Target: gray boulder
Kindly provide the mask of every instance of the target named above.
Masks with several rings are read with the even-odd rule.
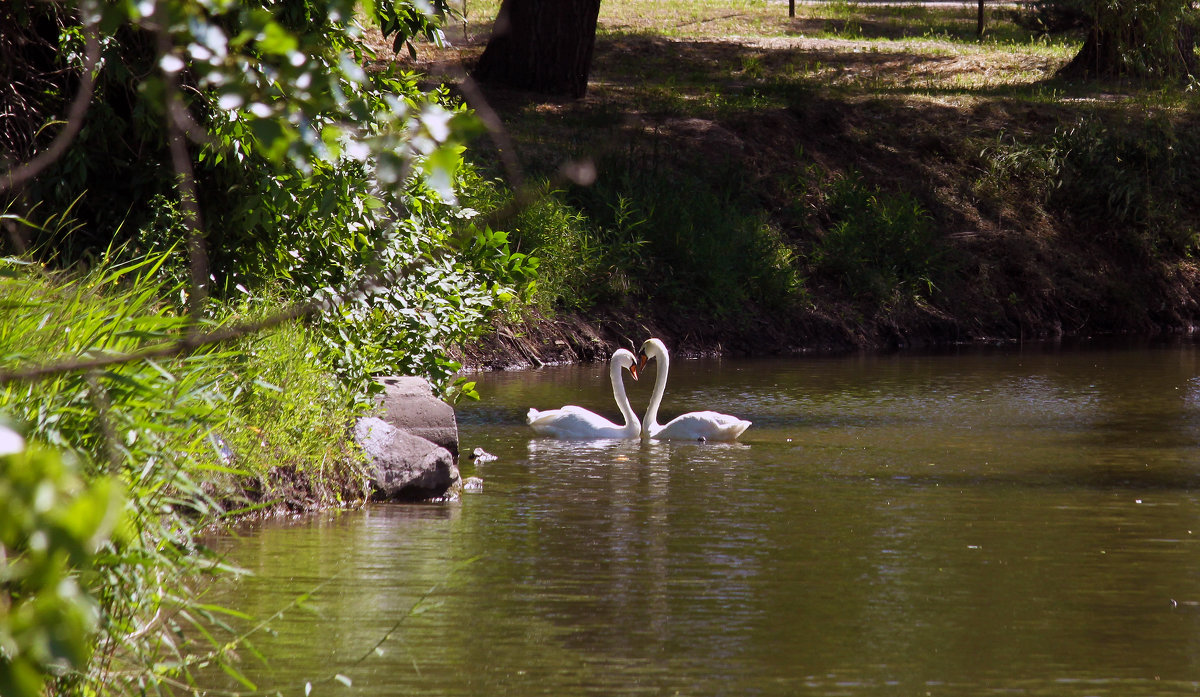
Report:
[[[452,455],[448,450],[426,439],[396,427],[377,417],[365,417],[356,424],[355,440],[367,455],[374,486],[376,499],[411,501],[441,497],[460,477]]]
[[[456,461],[459,454],[459,441],[454,408],[434,396],[427,380],[419,377],[384,377],[379,379],[385,391],[378,399],[377,415],[393,426],[430,441],[448,450]]]

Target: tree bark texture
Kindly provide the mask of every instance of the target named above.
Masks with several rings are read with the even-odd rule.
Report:
[[[600,0],[503,0],[491,37],[472,74],[478,82],[552,95],[579,98],[585,96],[593,53]]]

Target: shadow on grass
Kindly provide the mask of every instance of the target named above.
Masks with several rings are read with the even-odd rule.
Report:
[[[646,34],[609,35],[598,42],[593,72],[592,96],[597,101],[623,104],[631,111],[678,114],[691,116],[714,115],[733,109],[784,107],[815,89],[836,89],[846,96],[950,94],[1042,100],[1041,95],[1066,88],[1052,77],[1061,60],[1036,53],[993,51],[900,45],[862,46],[839,40],[782,38],[740,41],[673,40]]]

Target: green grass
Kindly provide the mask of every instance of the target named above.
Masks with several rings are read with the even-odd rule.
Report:
[[[11,376],[0,392],[0,412],[23,432],[33,448],[53,447],[77,465],[88,482],[114,482],[124,501],[122,532],[80,559],[73,571],[96,608],[95,657],[59,679],[57,693],[141,694],[186,678],[191,668],[203,661],[226,663],[228,658],[219,647],[181,640],[181,636],[208,637],[206,627],[220,625],[222,610],[201,605],[188,591],[200,574],[221,568],[194,541],[199,531],[235,511],[274,504],[246,492],[272,491],[266,481],[279,476],[301,483],[316,482],[313,498],[328,503],[361,498],[363,478],[347,437],[356,402],[334,381],[307,329],[295,323],[180,355],[119,362],[86,370],[58,369],[39,377],[18,377],[24,371],[92,359],[115,357],[149,347],[171,345],[192,328],[167,298],[178,297],[178,288],[163,286],[158,272],[162,256],[124,264],[102,260],[86,273],[50,273],[38,265],[0,258],[0,369]],[[278,305],[278,298],[259,298],[204,324],[203,329],[263,316]]]

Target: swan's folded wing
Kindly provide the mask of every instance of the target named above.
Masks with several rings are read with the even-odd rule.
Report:
[[[650,436],[657,439],[731,441],[736,439],[749,428],[751,422],[734,416],[711,411],[686,413],[672,420]]]
[[[620,426],[591,411],[573,405],[558,409],[539,412],[532,408],[527,416],[527,422],[538,434],[559,438],[607,438],[622,437]]]

